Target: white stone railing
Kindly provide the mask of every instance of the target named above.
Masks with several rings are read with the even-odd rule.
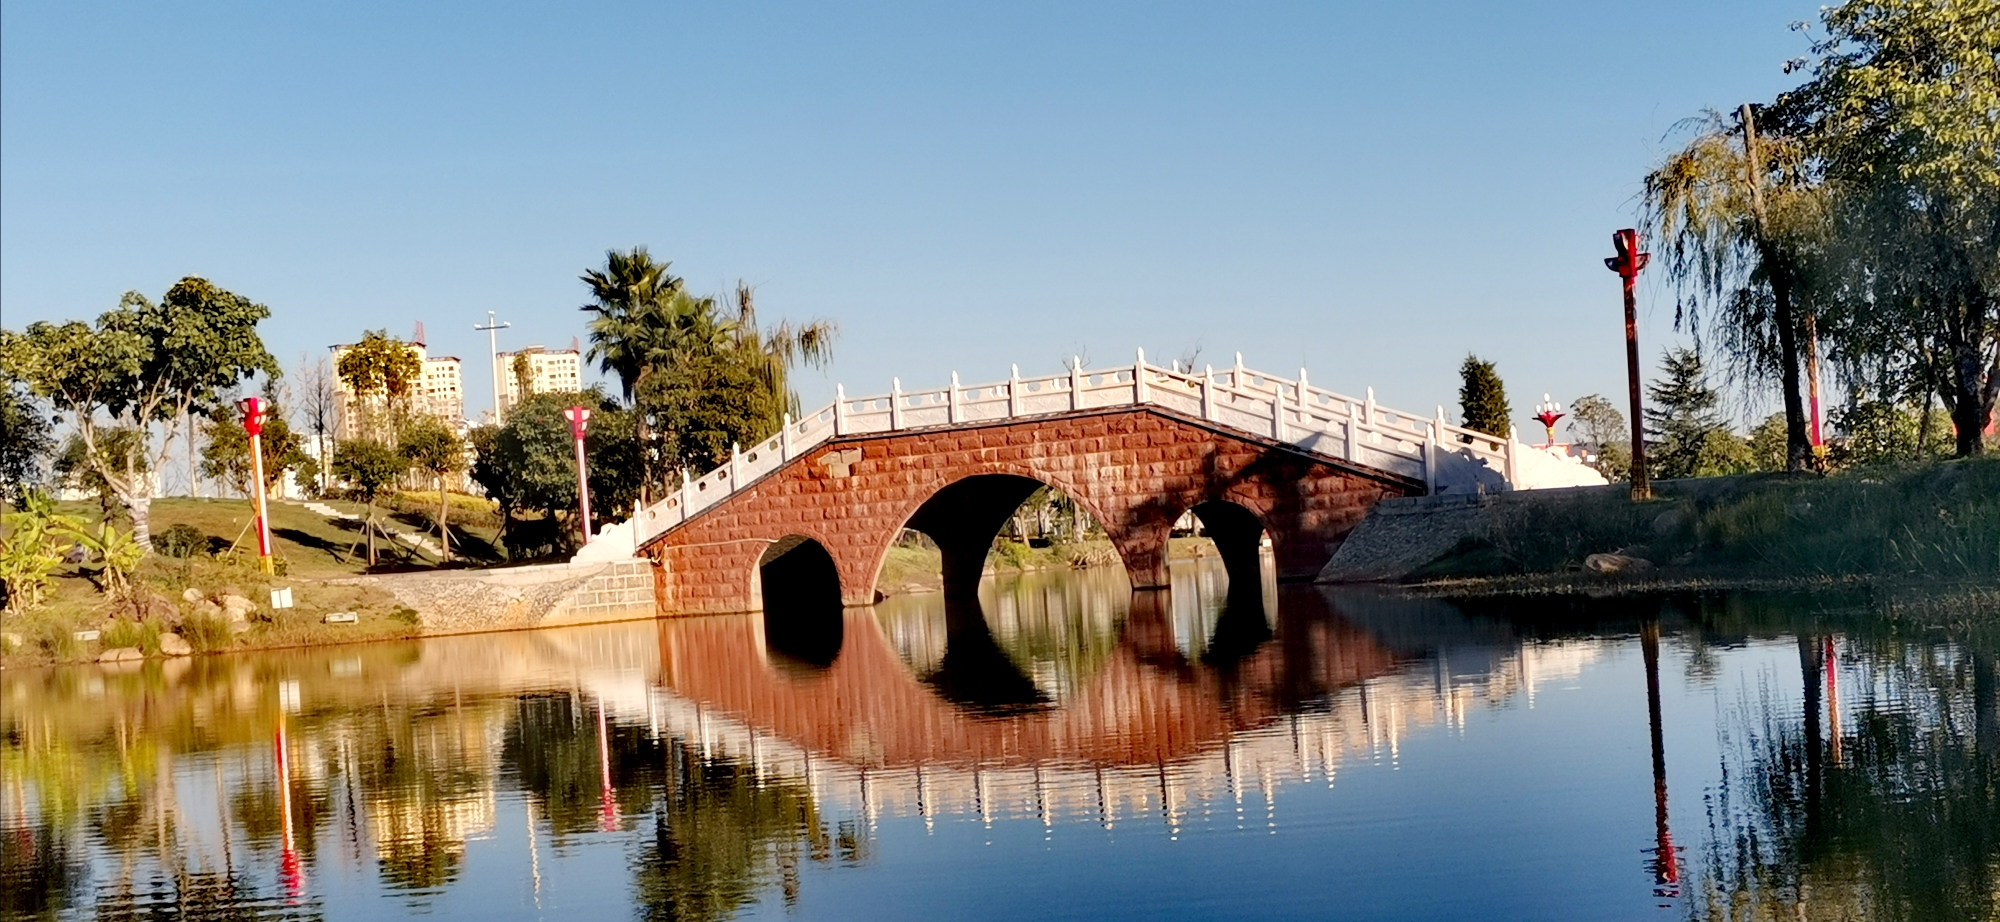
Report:
[[[1134,364],[1101,370],[1085,370],[1074,364],[1067,372],[1023,378],[1016,365],[1007,381],[967,386],[954,373],[949,388],[905,391],[896,378],[889,393],[855,399],[838,386],[835,401],[797,420],[787,416],[779,434],[747,449],[736,445],[728,462],[699,477],[684,477],[681,489],[639,512],[635,538],[639,545],[727,498],[733,493],[832,438],[1048,415],[1081,410],[1150,404],[1310,452],[1420,480],[1435,493],[1444,479],[1440,468],[1449,458],[1488,468],[1509,484],[1514,480],[1516,442],[1447,423],[1441,407],[1433,419],[1377,405],[1371,387],[1361,399],[1310,386],[1302,368],[1296,381],[1244,368],[1240,353],[1232,367],[1198,372],[1148,364],[1141,349]]]

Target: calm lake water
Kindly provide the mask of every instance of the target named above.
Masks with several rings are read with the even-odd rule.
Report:
[[[1836,597],[1709,597],[1468,605],[1293,585],[1227,593],[1220,569],[1188,567],[1170,593],[1131,593],[1117,572],[1033,574],[989,584],[978,606],[909,596],[814,627],[759,617],[702,618],[144,664],[9,672],[0,681],[0,914],[8,918],[209,918],[884,919],[1975,919],[2000,917],[2000,716],[1995,649],[1961,636],[1890,633]]]

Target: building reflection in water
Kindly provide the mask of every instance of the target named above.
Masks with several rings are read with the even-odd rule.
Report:
[[[1992,886],[1995,845],[1937,829],[1938,816],[2000,829],[1993,752],[2000,744],[1992,655],[1947,645],[1849,638],[1839,660],[1832,634],[1734,613],[1617,612],[1533,639],[1548,611],[1476,613],[1420,598],[1256,586],[1234,592],[1213,567],[1176,569],[1172,591],[1132,593],[1114,573],[1030,574],[988,582],[976,601],[911,596],[803,628],[819,644],[803,657],[783,621],[753,617],[688,619],[351,649],[7,674],[0,760],[0,911],[11,917],[185,913],[314,919],[328,900],[383,894],[414,910],[429,907],[500,859],[470,843],[490,839],[518,859],[518,883],[521,902],[541,905],[550,870],[593,841],[623,842],[631,897],[648,918],[722,918],[761,898],[799,902],[806,868],[870,864],[883,821],[1079,824],[1180,835],[1194,823],[1284,829],[1286,789],[1333,786],[1345,766],[1401,763],[1408,738],[1461,732],[1480,708],[1534,705],[1537,687],[1568,684],[1637,637],[1645,671],[1656,828],[1650,879],[1660,898],[1784,908],[1919,893],[1949,909]],[[1746,704],[1731,731],[1726,793],[1703,846],[1681,862],[1669,827],[1661,659],[1662,621],[1797,635],[1806,698]],[[1862,694],[1843,704],[1840,674],[1857,670]]]

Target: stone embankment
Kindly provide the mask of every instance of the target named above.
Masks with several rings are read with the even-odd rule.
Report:
[[[1315,580],[1321,583],[1391,582],[1404,580],[1468,540],[1488,539],[1509,527],[1532,521],[1536,527],[1583,530],[1592,524],[1585,519],[1627,494],[1629,486],[1621,484],[1474,494],[1449,494],[1386,499],[1374,505],[1365,519],[1351,532]],[[1758,482],[1756,477],[1738,476],[1654,482],[1655,495],[1663,502],[1640,514],[1644,533],[1627,536],[1635,540],[1657,538],[1686,527],[1689,509],[1716,501]],[[1649,567],[1652,562],[1612,552],[1617,547],[1606,546],[1582,559],[1582,570],[1599,575],[1632,574]]]
[[[569,563],[484,570],[464,570],[371,576],[328,581],[335,584],[367,585],[389,593],[399,604],[415,611],[424,634],[452,634],[641,619],[655,616],[654,587],[649,563],[643,559],[578,564]]]

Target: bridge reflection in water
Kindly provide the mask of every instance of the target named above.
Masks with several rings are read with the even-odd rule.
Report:
[[[1332,597],[1308,588],[1279,594],[1270,580],[1233,590],[1219,567],[1175,567],[1173,591],[1130,591],[1121,573],[1030,575],[985,584],[978,601],[950,599],[941,594],[902,598],[845,613],[838,653],[809,668],[785,652],[797,646],[786,617],[678,619],[659,622],[659,689],[652,709],[667,731],[696,743],[705,756],[747,761],[758,776],[803,782],[824,811],[850,816],[976,814],[988,822],[1006,818],[1113,823],[1143,818],[1175,828],[1190,809],[1205,803],[1258,801],[1265,823],[1276,822],[1275,794],[1286,783],[1330,783],[1349,759],[1396,759],[1400,737],[1419,726],[1462,727],[1469,709],[1531,690],[1538,677],[1573,675],[1599,651],[1593,643],[1482,649],[1461,675],[1435,654],[1435,635],[1398,649],[1394,626],[1460,624],[1460,640],[1491,640],[1442,603],[1354,594]]]

